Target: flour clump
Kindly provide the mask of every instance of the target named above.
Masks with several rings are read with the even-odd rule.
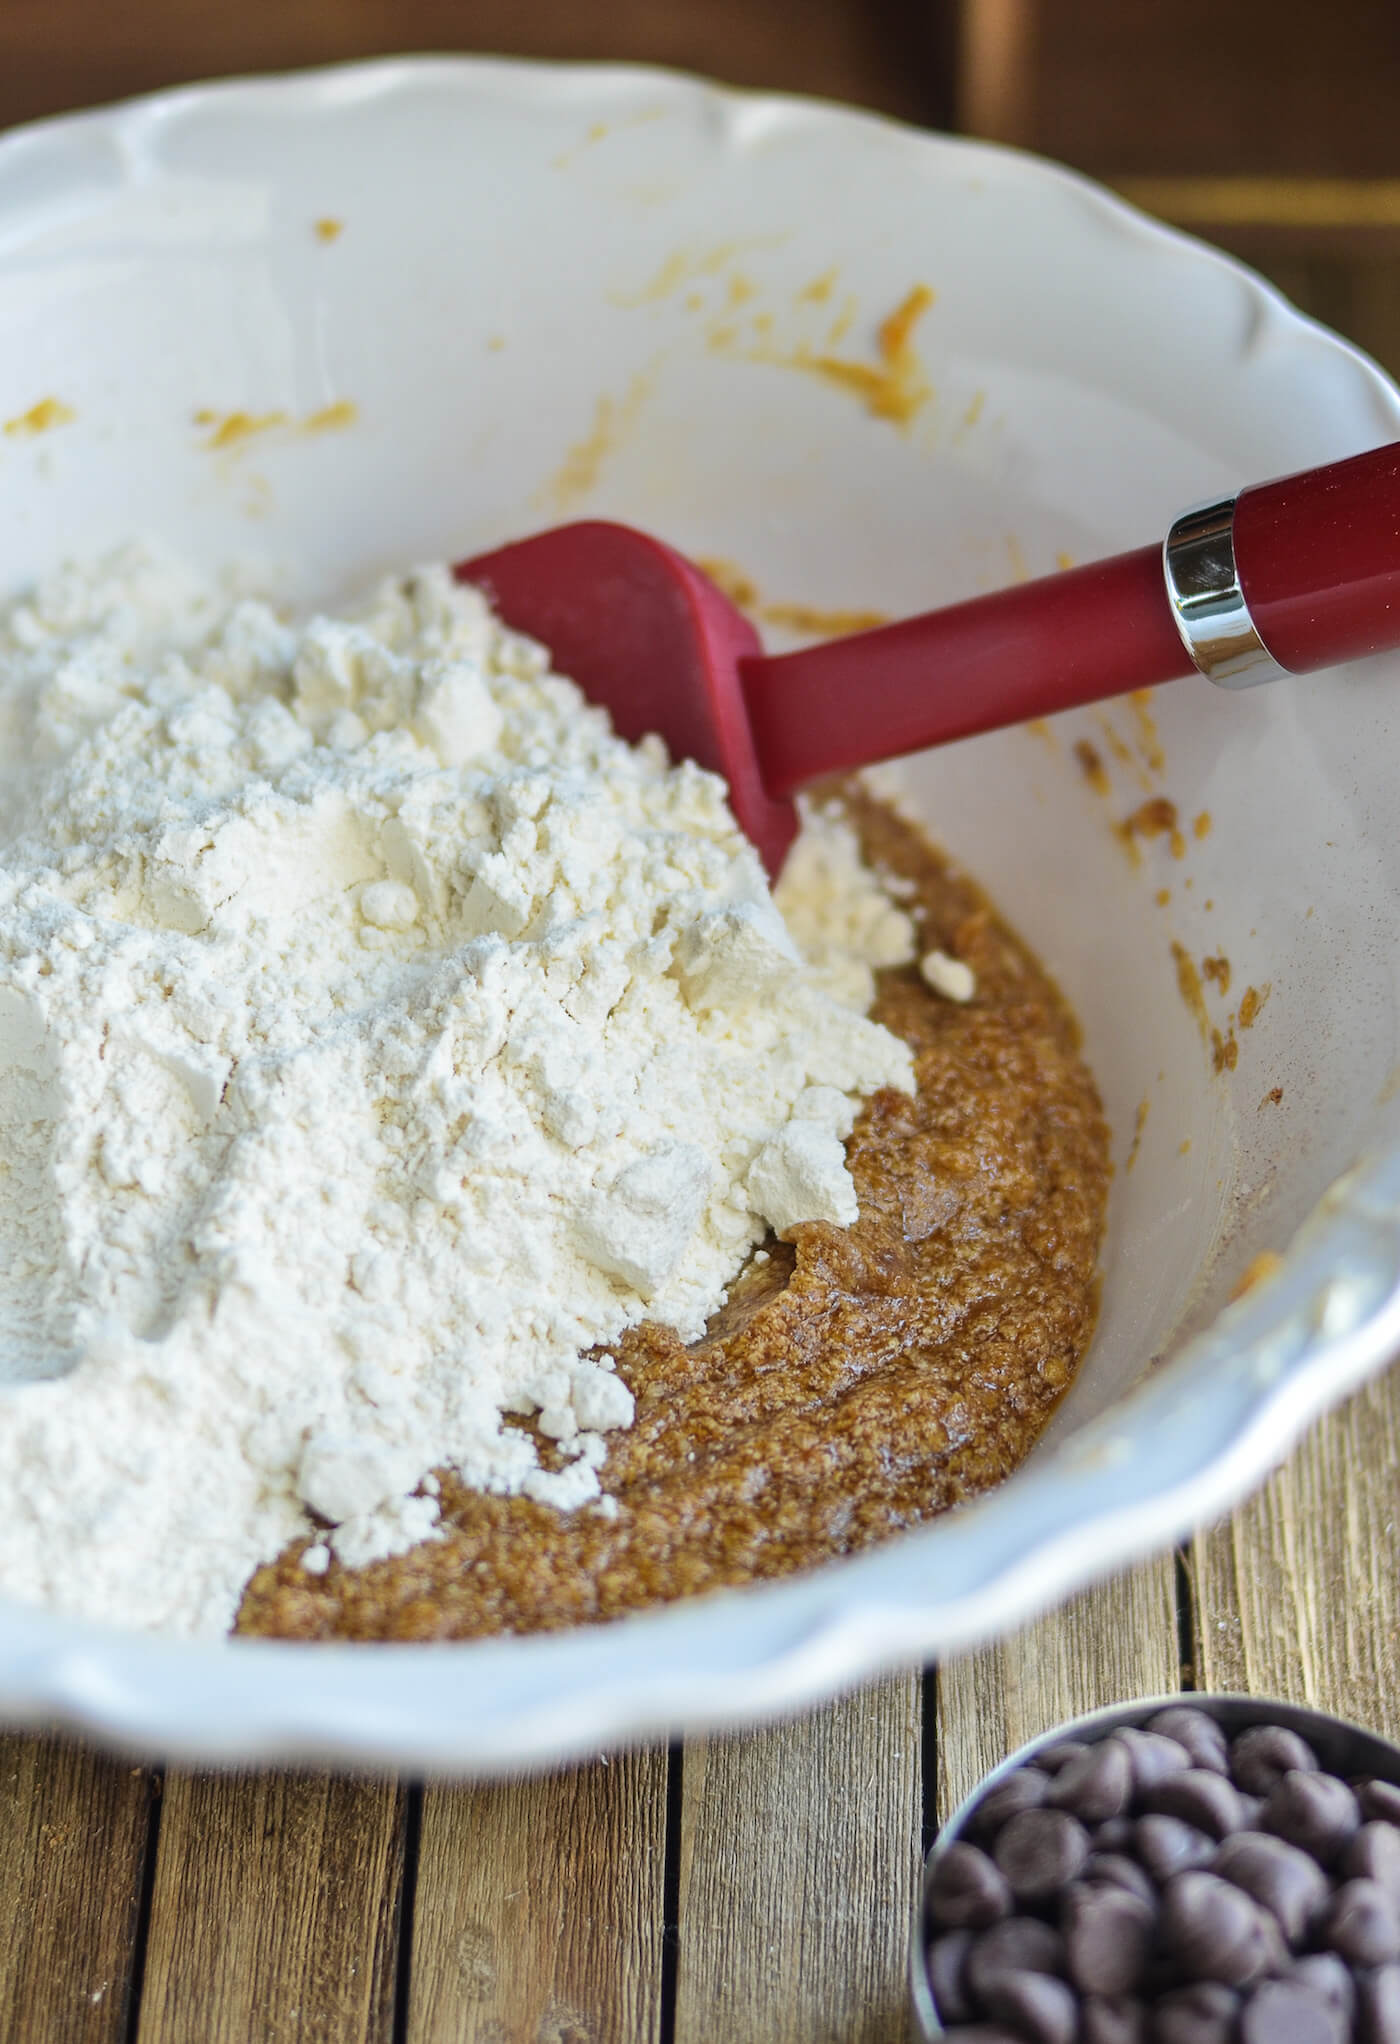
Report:
[[[832,813],[810,811],[775,900],[714,776],[613,735],[606,717],[441,567],[386,582],[349,616],[299,622],[136,549],[48,579],[0,612],[0,1470],[9,1501],[0,1592],[120,1623],[206,1633],[227,1631],[250,1572],[301,1535],[311,1571],[395,1553],[434,1532],[437,1464],[477,1487],[571,1508],[597,1499],[607,1433],[633,1417],[606,1346],[646,1316],[696,1337],[767,1228],[855,1217],[841,1146],[860,1096],[912,1083],[908,1049],[867,1017],[875,967],[913,957],[913,933]],[[544,1468],[521,1416],[560,1448],[562,1465]]]

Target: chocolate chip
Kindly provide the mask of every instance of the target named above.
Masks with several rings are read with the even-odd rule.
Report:
[[[1262,1828],[1282,1837],[1316,1857],[1324,1865],[1332,1863],[1360,1826],[1361,1814],[1356,1796],[1344,1782],[1325,1773],[1293,1770],[1284,1775],[1267,1798],[1261,1820]]]
[[[1357,2034],[1362,2044],[1400,2044],[1400,1966],[1385,1965],[1360,1980]]]
[[[1063,1899],[1061,1920],[1069,1978],[1084,1992],[1107,1996],[1127,1994],[1140,1984],[1152,1942],[1157,1914],[1155,1906],[1123,1888],[1077,1884],[1066,1891]]]
[[[1238,1793],[1226,1777],[1210,1770],[1194,1767],[1166,1777],[1142,1793],[1140,1801],[1144,1810],[1173,1817],[1219,1840],[1241,1825],[1243,1814]]]
[[[1090,1843],[1086,1828],[1066,1811],[1044,1808],[1024,1810],[1010,1819],[997,1836],[992,1849],[995,1864],[1018,1900],[1043,1899],[1076,1878],[1089,1855]]]
[[[1363,1824],[1345,1848],[1340,1863],[1341,1873],[1350,1878],[1369,1878],[1377,1881],[1400,1906],[1400,1827],[1384,1821],[1373,1820]]]
[[[974,2011],[964,1985],[965,1962],[973,1934],[969,1929],[950,1931],[931,1942],[927,1949],[927,1973],[935,2005],[944,2024],[972,2019]]]
[[[1351,2024],[1356,1998],[1355,1976],[1350,1968],[1335,1953],[1323,1952],[1310,1954],[1294,1962],[1290,1976],[1304,1983],[1338,2014],[1345,2032]]]
[[[1205,1834],[1175,1817],[1163,1815],[1150,1815],[1137,1820],[1134,1843],[1137,1856],[1157,1882],[1164,1883],[1177,1873],[1205,1866],[1215,1857],[1216,1842]]]
[[[1322,1941],[1354,1966],[1377,1966],[1400,1959],[1400,1917],[1385,1890],[1374,1880],[1359,1878],[1347,1881],[1336,1890],[1319,1928]]]
[[[1032,1764],[1051,1775],[1055,1775],[1072,1760],[1079,1758],[1090,1749],[1086,1742],[1066,1739],[1047,1746],[1035,1754]]]
[[[1156,1912],[1156,1888],[1150,1876],[1138,1862],[1123,1853],[1094,1851],[1086,1862],[1082,1876],[1083,1881],[1124,1889],[1135,1895]]]
[[[1336,2012],[1305,1985],[1294,1981],[1270,1980],[1255,1988],[1241,2015],[1239,2032],[1240,2044],[1347,2044],[1347,2032]]]
[[[1164,1889],[1160,1923],[1162,1944],[1188,1978],[1215,1981],[1233,1987],[1248,1987],[1264,1973],[1272,1954],[1263,1916],[1252,1900],[1239,1889],[1209,1872],[1191,1871],[1175,1876]]]
[[[1247,1794],[1267,1797],[1285,1773],[1292,1771],[1317,1771],[1318,1761],[1312,1748],[1296,1733],[1281,1725],[1261,1724],[1249,1728],[1236,1738],[1230,1748],[1230,1767],[1236,1785]]]
[[[1183,1770],[1193,1764],[1191,1756],[1179,1741],[1153,1732],[1125,1726],[1114,1732],[1109,1742],[1124,1745],[1130,1757],[1135,1785],[1139,1790],[1149,1787],[1169,1774]]]
[[[1238,1995],[1214,1982],[1201,1982],[1163,1994],[1153,2010],[1151,2036],[1154,2044],[1232,2044],[1239,2003]]]
[[[1148,2044],[1147,2010],[1141,2002],[1129,1997],[1104,1998],[1090,1997],[1083,2002],[1081,2009],[1081,2044]]]
[[[1092,1841],[1095,1850],[1115,1853],[1130,1849],[1135,1835],[1135,1820],[1128,1814],[1104,1821],[1094,1829]]]
[[[1010,1971],[1042,1972],[1059,1976],[1064,1972],[1064,1945],[1059,1932],[1037,1918],[1019,1916],[1006,1919],[975,1937],[966,1956],[963,1973],[966,1990],[978,2001],[985,2004],[987,1990]]]
[[[1216,1721],[1190,1705],[1173,1705],[1155,1714],[1147,1723],[1146,1730],[1172,1739],[1185,1748],[1194,1766],[1222,1773],[1228,1772],[1228,1748],[1225,1734]]]
[[[1271,1834],[1245,1831],[1223,1840],[1213,1861],[1211,1870],[1245,1892],[1273,1914],[1291,1945],[1299,1943],[1328,1902],[1330,1890],[1326,1876],[1311,1857],[1297,1847]]]
[[[937,1926],[948,1929],[971,1928],[980,1930],[1009,1914],[1013,1900],[1007,1882],[989,1857],[977,1847],[958,1840],[935,1858],[929,1887],[928,1911]]]
[[[1356,1790],[1361,1807],[1367,1818],[1400,1823],[1400,1785],[1378,1778],[1366,1778],[1356,1784]]]
[[[1063,1981],[1043,1973],[1021,1971],[1004,1974],[988,1989],[985,2000],[988,2013],[1030,2044],[1075,2044],[1078,2027],[1078,2003],[1075,1994]]]
[[[981,1798],[971,1816],[968,1827],[977,1837],[984,1838],[993,1834],[1003,1823],[1023,1809],[1037,1807],[1045,1802],[1051,1788],[1051,1778],[1036,1768],[1027,1766],[1016,1769],[997,1783]]]
[[[1129,1804],[1134,1785],[1130,1755],[1125,1747],[1111,1738],[1094,1745],[1060,1769],[1049,1788],[1049,1803],[1064,1809],[1087,1824],[1108,1820],[1122,1813]]]

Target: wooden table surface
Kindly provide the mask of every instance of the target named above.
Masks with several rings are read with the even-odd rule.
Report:
[[[1245,1689],[1326,1705],[1399,1736],[1400,1372],[1393,1371],[1315,1429],[1255,1500],[1178,1551],[1115,1578],[993,1648],[862,1691],[800,1721],[758,1732],[612,1756],[555,1777],[463,1788],[279,1773],[223,1776],[115,1762],[63,1737],[0,1737],[0,2044],[574,2044],[891,2044],[904,2036],[904,1951],[921,1852],[939,1818],[1005,1750],[1061,1718],[1113,1700],[1187,1686]],[[1267,186],[1224,178],[1209,188],[1159,179],[1150,197],[1268,268],[1300,300],[1400,368],[1400,191],[1332,183],[1322,204],[1304,179]]]

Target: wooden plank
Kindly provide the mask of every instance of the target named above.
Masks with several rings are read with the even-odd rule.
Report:
[[[392,2034],[398,1920],[404,1844],[404,1796],[393,1786],[307,1774],[214,1775],[174,1772],[166,1780],[137,2044],[388,2044]]]
[[[146,1769],[103,1757],[70,1740],[13,1734],[0,1739],[0,2039],[5,2044],[108,2044],[127,2035],[129,1994],[152,1803],[159,1784]]]
[[[988,139],[1027,146],[1033,142],[1035,131],[1036,70],[1035,55],[1040,12],[1035,0],[960,0],[955,96],[956,122],[962,132]]]
[[[1395,172],[1394,105],[1400,78],[1400,47],[1393,0],[1356,0],[1328,11],[1323,35],[1315,0],[1174,0],[1170,9],[1115,0],[1041,0],[1037,147],[1091,169],[1157,173],[1190,169],[1200,175],[1237,172],[1385,177]]]
[[[414,1904],[407,2031],[408,2044],[597,2044],[656,2044],[660,2022],[667,1767],[664,1750],[617,1756],[562,1775],[482,1786],[428,1788],[424,1793]]]
[[[767,2044],[893,2044],[904,2034],[906,1945],[920,1862],[920,1681],[911,1674],[857,1694],[800,1721],[743,1736],[691,1742],[684,1748],[681,1805],[675,2044],[712,2044],[718,2039]]]
[[[1400,1736],[1400,1373],[1392,1370],[1314,1428],[1262,1491],[1221,1527],[1201,1534],[1193,1544],[1196,1646],[1202,1688],[1252,1691],[1317,1705],[1370,1724],[1390,1737]]]
[[[937,1810],[942,1822],[989,1769],[1031,1737],[1074,1715],[1134,1697],[1174,1691],[1180,1682],[1174,1557],[1166,1555],[1109,1580],[1038,1620],[1006,1640],[940,1665],[937,1677]]]

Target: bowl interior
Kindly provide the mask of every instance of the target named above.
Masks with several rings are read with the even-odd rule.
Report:
[[[333,598],[377,569],[449,556],[582,512],[625,517],[756,584],[775,646],[802,607],[901,613],[1153,538],[1191,501],[1396,435],[1400,404],[1381,374],[1232,265],[1145,223],[1076,179],[1012,155],[927,138],[819,107],[739,99],[647,73],[444,64],[381,67],[187,94],[11,137],[0,148],[0,549],[11,586],[60,558],[152,532],[205,562],[242,561],[297,601]],[[1397,660],[1231,696],[1201,682],[923,756],[898,769],[904,798],[993,894],[1058,975],[1081,1017],[1114,1130],[1117,1165],[1099,1336],[1050,1441],[1104,1410],[1184,1333],[1208,1321],[1258,1251],[1280,1248],[1337,1172],[1400,1125],[1400,867],[1388,756]],[[1176,827],[1124,837],[1123,820],[1165,797]]]

